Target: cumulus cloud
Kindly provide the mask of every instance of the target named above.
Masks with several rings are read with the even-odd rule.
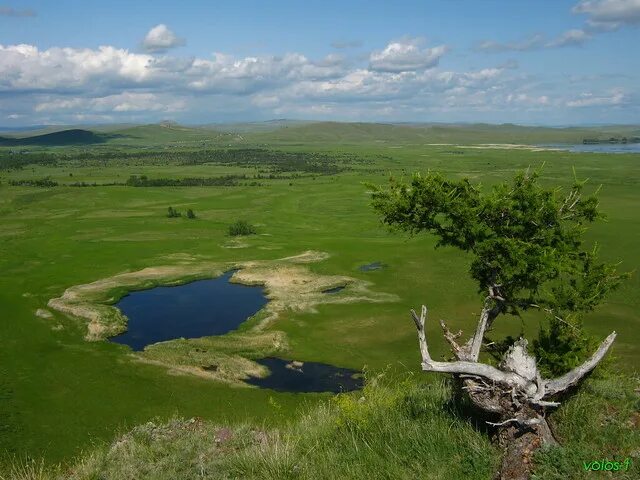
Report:
[[[615,90],[606,95],[597,95],[590,92],[586,93],[583,93],[577,98],[566,102],[566,106],[571,107],[588,107],[615,106],[624,104],[628,101],[628,97],[620,90]]]
[[[210,120],[213,111],[217,117],[251,118],[295,115],[317,118],[367,119],[384,118],[409,118],[413,115],[444,114],[456,115],[455,119],[473,118],[474,112],[541,111],[555,107],[599,106],[603,108],[627,102],[629,97],[617,91],[598,91],[589,79],[556,83],[531,79],[521,72],[514,61],[467,71],[446,70],[436,65],[446,50],[444,46],[428,48],[417,40],[392,41],[383,49],[373,52],[368,59],[350,59],[336,53],[319,58],[311,58],[295,52],[282,55],[234,56],[218,52],[206,57],[182,57],[133,52],[108,45],[93,49],[59,48],[39,49],[32,45],[0,45],[0,116],[14,122],[49,123],[72,123],[82,121],[148,121],[167,117]],[[566,94],[575,88],[590,93],[576,97]],[[601,82],[621,81],[618,76]]]
[[[169,49],[185,45],[185,40],[179,37],[164,24],[159,24],[150,29],[143,40],[142,45],[145,50],[151,52],[163,52]]]
[[[401,72],[423,70],[437,66],[440,58],[447,52],[448,48],[446,45],[441,45],[431,48],[421,48],[422,41],[419,39],[408,39],[389,43],[383,50],[372,52],[369,59],[369,68],[374,71],[391,72]]]
[[[623,25],[640,25],[640,0],[581,0],[574,6],[572,11],[577,14],[584,14],[588,16],[587,24],[594,30],[614,30]]]
[[[0,16],[13,17],[34,17],[37,15],[35,11],[31,9],[26,9],[18,10],[8,6],[0,6]]]
[[[490,40],[483,41],[474,47],[476,51],[491,52],[524,51],[582,45],[589,40],[596,34],[603,32],[616,30],[624,25],[631,26],[640,26],[640,0],[580,0],[572,9],[573,14],[582,14],[587,16],[586,24],[580,29],[571,29],[552,39],[548,39],[540,34],[533,35],[524,40],[515,42],[498,42]]]
[[[84,98],[80,97],[72,98],[56,98],[36,104],[34,108],[34,112],[57,112],[66,110],[70,110],[76,113],[88,111],[93,112],[154,112],[158,111],[169,112],[179,111],[185,107],[185,102],[181,100],[162,98],[158,94],[138,92],[123,92],[123,93],[94,98]]]
[[[152,58],[148,55],[130,53],[126,50],[107,46],[100,47],[96,50],[88,49],[60,48],[56,47],[41,51],[35,46],[23,44],[6,46],[0,45],[0,91],[32,91],[52,89],[60,91],[91,87],[97,89],[117,82],[122,85],[142,83],[151,75],[148,67]]]

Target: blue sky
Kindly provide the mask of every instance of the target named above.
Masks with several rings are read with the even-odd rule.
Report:
[[[0,0],[0,125],[153,122],[166,119],[187,123],[264,120],[274,118],[362,121],[507,122],[533,124],[640,123],[640,57],[635,50],[640,43],[640,0],[472,1],[232,1],[7,1]]]

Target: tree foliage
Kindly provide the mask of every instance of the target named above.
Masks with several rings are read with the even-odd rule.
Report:
[[[168,207],[167,216],[169,218],[176,218],[181,217],[181,213],[171,206]]]
[[[597,192],[585,194],[585,182],[575,181],[568,190],[544,188],[539,181],[539,173],[527,171],[516,175],[512,181],[500,183],[487,190],[467,180],[450,180],[437,173],[416,174],[408,184],[391,180],[390,188],[373,187],[373,207],[390,227],[413,233],[426,232],[436,237],[438,246],[452,246],[470,254],[470,274],[493,307],[492,318],[502,313],[516,315],[533,308],[542,310],[550,316],[552,324],[547,335],[554,335],[564,328],[577,329],[579,315],[596,307],[608,292],[617,287],[626,274],[617,274],[615,265],[599,261],[597,247],[587,248],[583,240],[587,225],[603,217],[598,208]],[[559,347],[556,341],[546,341],[545,347]]]
[[[255,234],[258,232],[254,226],[245,220],[238,220],[229,226],[228,231],[230,236],[241,236]]]

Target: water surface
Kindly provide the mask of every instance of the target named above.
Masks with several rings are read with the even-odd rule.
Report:
[[[334,294],[339,292],[345,289],[347,287],[343,285],[342,286],[338,286],[330,288],[324,290],[323,289],[321,293],[326,294]]]
[[[234,271],[230,271],[217,278],[196,281],[179,286],[161,287],[132,292],[120,300],[116,305],[128,318],[127,332],[111,338],[114,342],[130,346],[133,350],[138,351],[150,344],[182,337],[191,338],[223,334],[235,329],[246,319],[259,311],[268,302],[262,287],[228,283]]]
[[[251,377],[244,382],[260,387],[285,392],[329,392],[338,393],[361,389],[364,382],[361,372],[354,370],[316,362],[295,362],[273,357],[268,357],[255,361],[271,370],[270,375],[264,378]]]
[[[381,262],[374,262],[367,264],[359,266],[359,270],[364,272],[377,270],[382,269],[386,267],[386,265]]]
[[[615,143],[612,144],[606,143],[604,144],[553,144],[543,145],[544,147],[548,147],[566,150],[573,152],[606,153],[640,153],[640,143],[617,144]]]

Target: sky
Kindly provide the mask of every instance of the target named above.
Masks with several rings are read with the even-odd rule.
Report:
[[[374,0],[164,1],[82,0],[30,1],[0,0],[0,127],[53,124],[148,123],[169,120],[185,124],[256,121],[278,118],[317,120],[397,122],[475,122],[543,125],[640,124],[640,0]]]

